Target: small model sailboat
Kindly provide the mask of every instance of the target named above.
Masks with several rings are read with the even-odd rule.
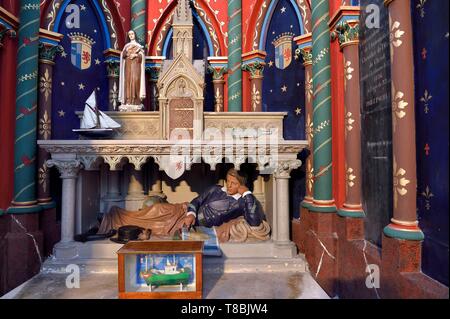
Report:
[[[113,134],[115,129],[117,129],[122,126],[107,115],[98,109],[97,104],[96,92],[95,89],[91,95],[85,103],[85,107],[82,120],[81,121],[80,129],[75,129],[72,131],[81,135],[92,138],[105,138],[109,137]]]

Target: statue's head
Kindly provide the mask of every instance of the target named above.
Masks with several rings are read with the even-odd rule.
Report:
[[[135,31],[131,30],[128,32],[128,36],[131,41],[132,41],[136,40],[136,36]]]
[[[226,181],[227,189],[227,193],[230,195],[234,195],[238,193],[241,186],[245,186],[247,182],[247,178],[244,174],[239,172],[236,169],[232,168],[234,169],[230,169],[227,173]]]

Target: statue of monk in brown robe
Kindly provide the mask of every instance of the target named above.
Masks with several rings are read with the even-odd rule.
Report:
[[[146,98],[145,75],[145,57],[144,48],[136,40],[136,36],[134,31],[129,31],[128,35],[130,42],[126,44],[121,54],[120,61],[119,99],[122,105],[118,108],[122,111],[138,111],[143,109],[142,100]]]

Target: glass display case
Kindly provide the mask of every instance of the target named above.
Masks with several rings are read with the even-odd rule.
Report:
[[[130,242],[125,245],[118,251],[119,299],[202,299],[202,263],[203,241],[147,241],[145,242]]]

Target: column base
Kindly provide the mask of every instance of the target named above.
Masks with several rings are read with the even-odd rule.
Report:
[[[423,232],[421,231],[419,227],[415,226],[409,226],[397,225],[392,223],[387,226],[383,229],[384,234],[388,237],[399,239],[407,240],[420,241],[424,240],[425,237]]]
[[[301,207],[303,207],[309,209],[312,205],[314,203],[307,201],[305,201],[305,200],[301,202]]]
[[[74,242],[59,242],[54,246],[53,250],[53,254],[56,259],[61,260],[65,260],[77,258],[79,254],[77,244]]]
[[[337,209],[338,208],[334,205],[330,206],[319,206],[314,203],[310,205],[309,210],[310,212],[317,213],[336,213]]]
[[[6,213],[9,214],[29,214],[41,212],[43,209],[43,207],[39,205],[35,204],[37,205],[25,206],[12,206],[7,209]]]
[[[283,242],[279,241],[275,241],[274,244],[275,244],[273,254],[275,258],[292,258],[297,255],[297,248],[295,244],[291,241],[287,241]]]
[[[352,210],[344,208],[337,210],[337,214],[342,217],[359,218],[365,218],[365,212],[361,210]]]
[[[52,201],[48,201],[50,202],[45,202],[39,203],[39,206],[41,206],[43,210],[51,209],[56,207],[56,202]]]

